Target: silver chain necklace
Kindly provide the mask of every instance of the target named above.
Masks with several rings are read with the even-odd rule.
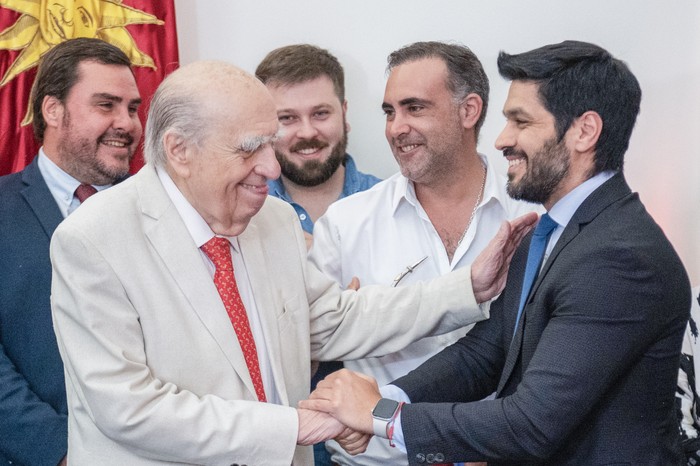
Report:
[[[484,173],[481,186],[473,209],[467,224],[457,244],[458,248],[465,236],[474,218],[477,211],[479,205],[481,201],[485,186],[487,169],[484,165]]]

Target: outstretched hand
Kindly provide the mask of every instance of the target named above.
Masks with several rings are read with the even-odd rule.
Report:
[[[376,381],[371,377],[344,369],[342,369],[331,374],[318,383],[317,387],[311,394],[308,400],[304,400],[299,403],[300,408],[324,412],[331,415],[343,424],[356,431],[368,434],[373,434],[371,411],[381,397]]]
[[[471,268],[472,286],[476,300],[480,303],[486,302],[498,295],[505,286],[509,265],[514,253],[520,244],[523,238],[535,225],[539,217],[535,212],[530,212],[509,222],[505,221],[499,229],[496,235],[474,261]]]

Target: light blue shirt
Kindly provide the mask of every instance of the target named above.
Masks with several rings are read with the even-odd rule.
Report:
[[[613,171],[604,171],[587,180],[568,193],[553,206],[548,213],[552,219],[556,221],[558,225],[551,235],[548,242],[543,263],[545,262],[568,224],[575,213],[584,201],[598,188],[617,173]],[[392,399],[401,402],[410,403],[410,399],[404,391],[397,386],[389,384],[380,388],[381,397]],[[401,424],[401,416],[400,412],[396,419],[393,434],[393,443],[404,452],[407,452]]]
[[[366,190],[382,180],[372,175],[363,173],[358,170],[352,157],[346,153],[344,162],[345,174],[343,189],[340,195],[339,199],[343,198],[355,193]],[[269,193],[272,196],[283,200],[292,205],[298,215],[303,231],[312,235],[314,224],[306,210],[299,204],[294,202],[286,191],[281,178],[268,181]]]
[[[81,203],[74,194],[76,189],[81,183],[63,170],[50,159],[45,153],[42,146],[39,150],[37,162],[39,170],[50,191],[58,206],[61,213],[64,218],[74,211]],[[111,186],[112,185],[94,186],[99,191]]]

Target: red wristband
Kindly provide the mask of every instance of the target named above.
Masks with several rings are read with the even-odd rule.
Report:
[[[387,423],[386,430],[387,437],[389,441],[389,445],[392,447],[396,447],[393,441],[394,425],[397,418],[401,411],[402,407],[405,403],[404,402],[400,402],[398,407],[389,422]]]

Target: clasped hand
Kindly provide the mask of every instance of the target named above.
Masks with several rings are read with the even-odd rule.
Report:
[[[376,381],[368,376],[343,369],[330,375],[319,383],[308,399],[300,402],[298,412],[300,421],[298,443],[302,445],[308,445],[334,438],[348,453],[355,455],[365,451],[373,432],[371,411],[381,397]]]

